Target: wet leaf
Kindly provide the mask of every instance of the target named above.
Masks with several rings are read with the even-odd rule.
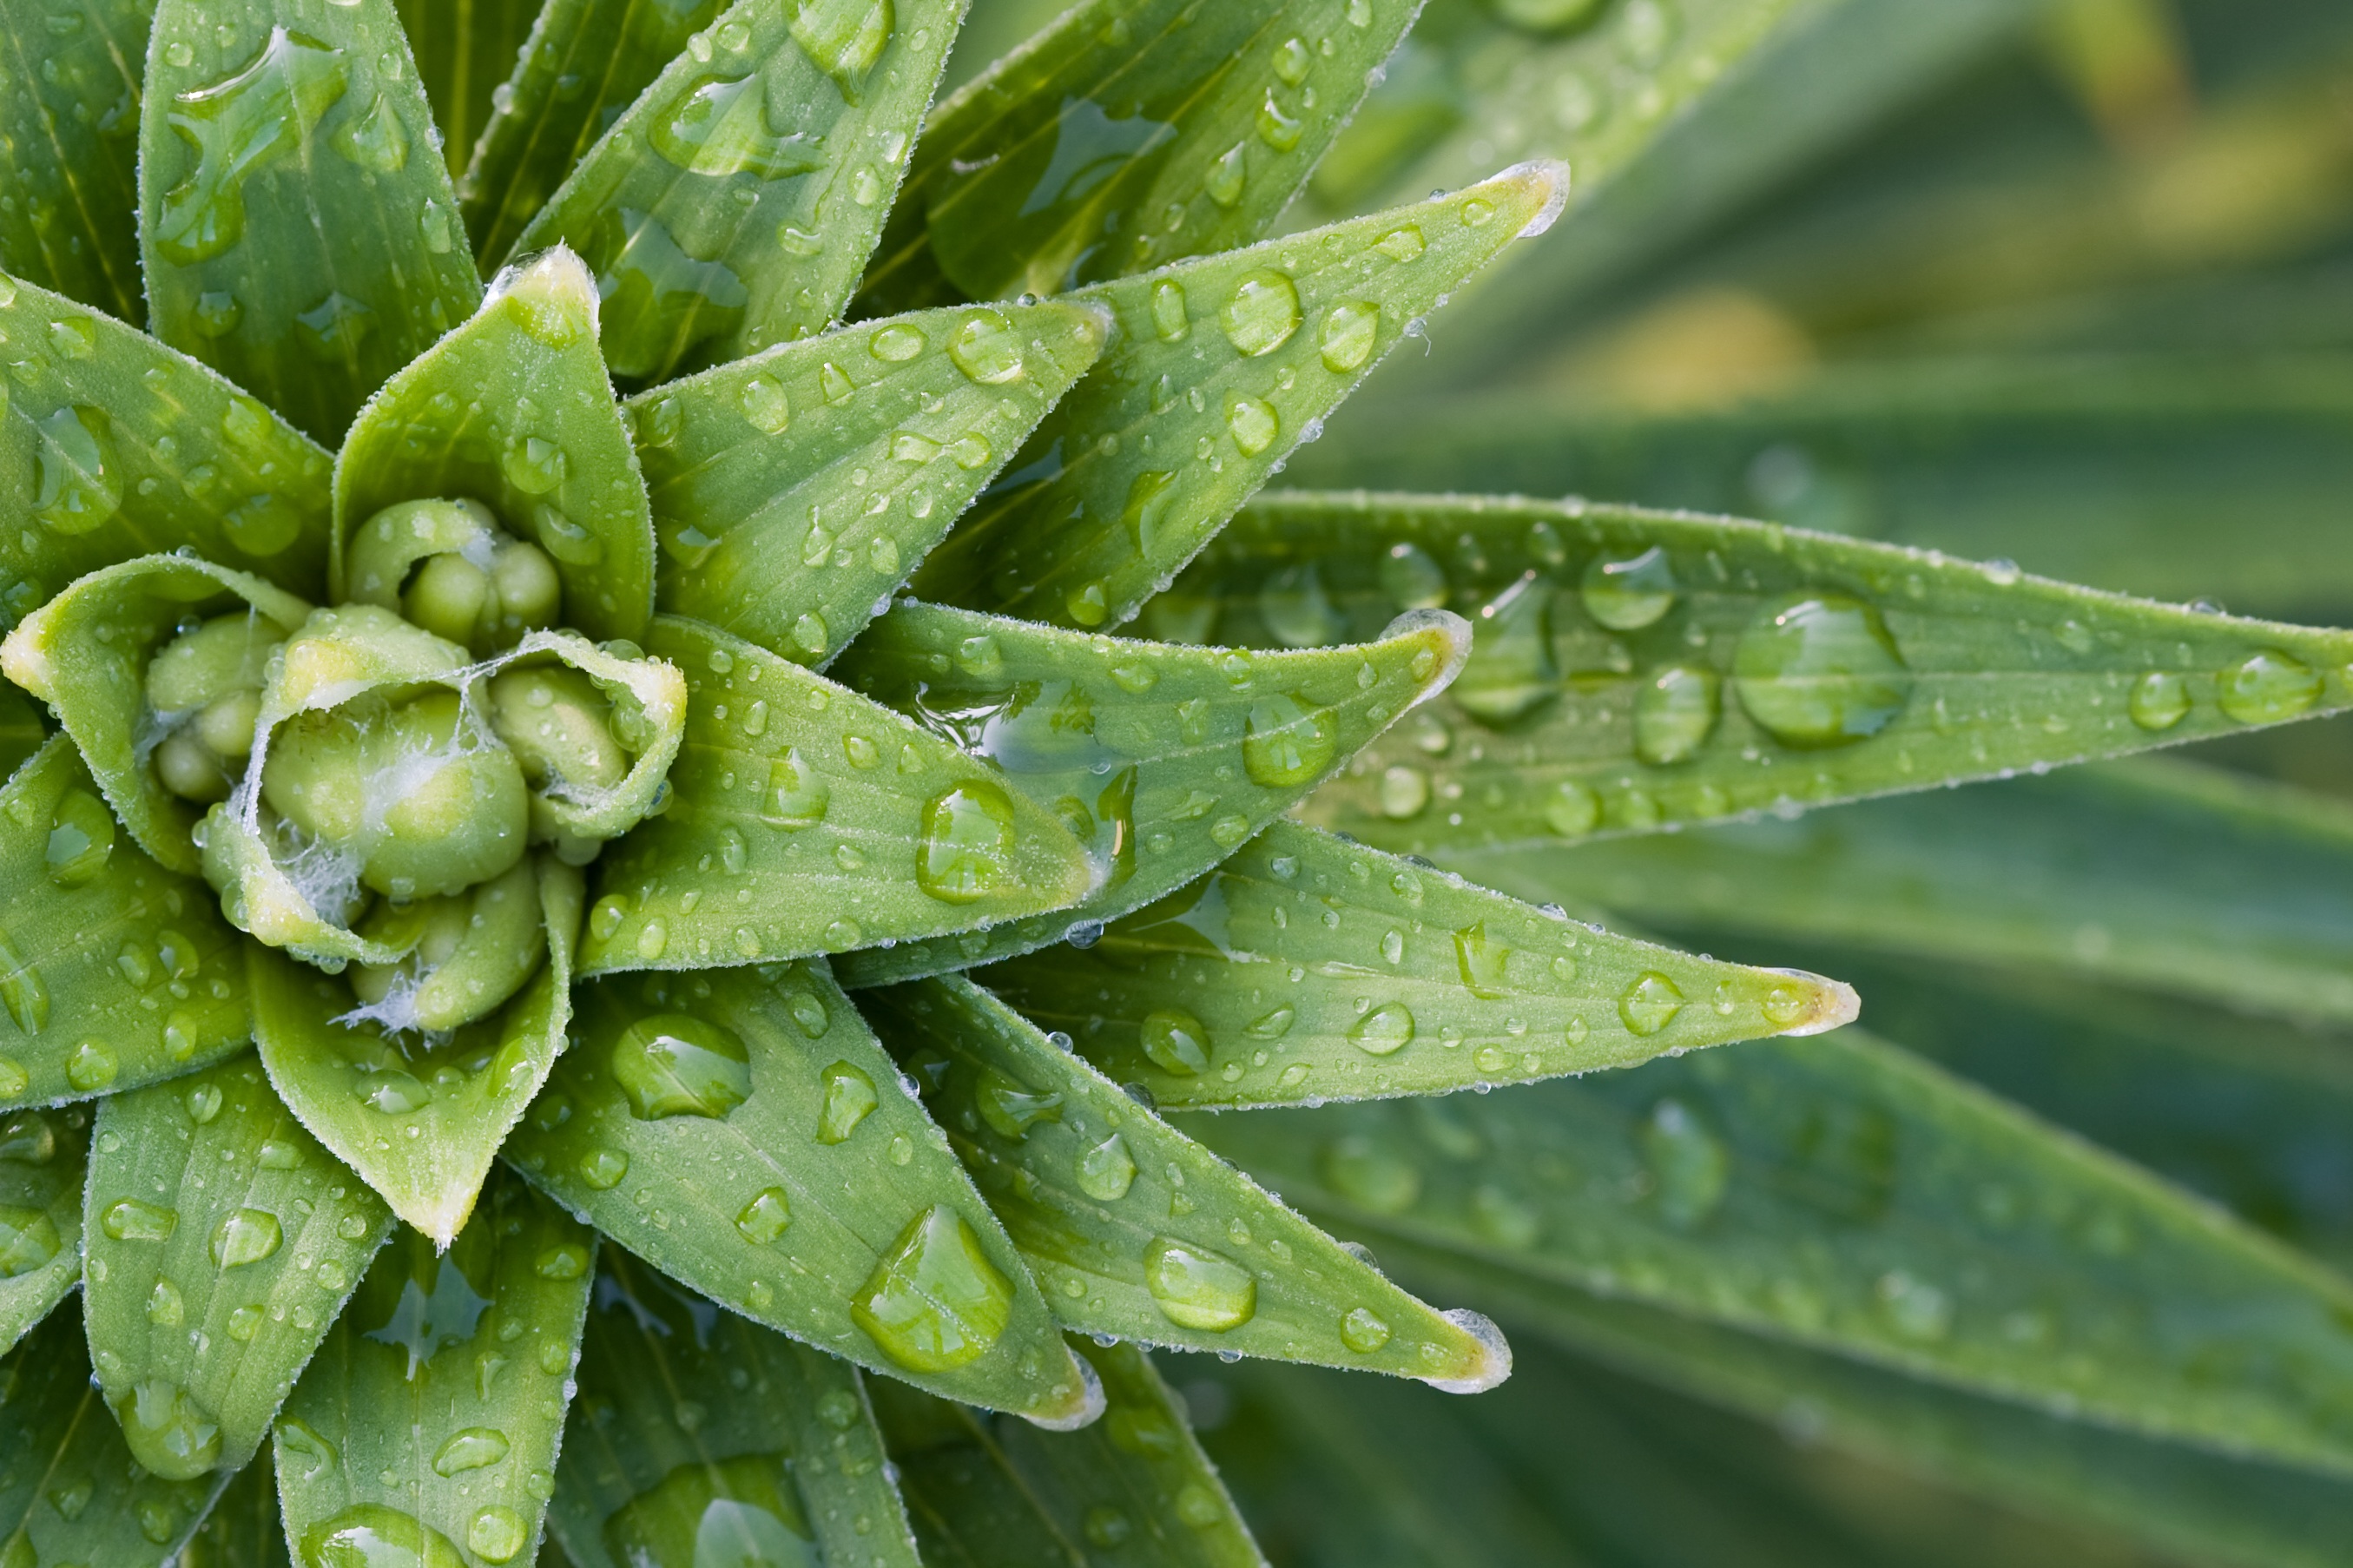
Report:
[[[7,1015],[0,1028],[0,1106],[45,1104],[120,1091],[216,1060],[242,1047],[250,1029],[237,934],[220,916],[211,890],[199,881],[164,870],[137,848],[108,809],[68,737],[59,734],[0,786],[0,1001]]]
[[[869,992],[860,1003],[925,1094],[926,1103],[1024,1256],[1060,1321],[1076,1332],[1182,1348],[1297,1361],[1420,1378],[1460,1392],[1483,1391],[1509,1375],[1510,1352],[1483,1319],[1439,1312],[1397,1287],[1004,1005],[958,975]]]
[[[0,685],[0,779],[12,774],[37,753],[48,737],[38,710],[24,692],[11,685]]]
[[[178,1568],[291,1568],[277,1500],[276,1480],[269,1455],[259,1455],[228,1485],[178,1555]]]
[[[550,1495],[592,1279],[596,1237],[522,1184],[502,1176],[491,1184],[485,1205],[446,1252],[407,1229],[382,1252],[301,1381],[274,1430],[274,1461],[287,1534],[305,1563],[367,1562],[405,1548],[419,1565],[531,1563]]]
[[[144,319],[136,228],[136,148],[141,84],[152,5],[141,0],[83,0],[52,10],[12,9],[0,16],[0,35],[11,67],[0,92],[0,117],[16,129],[0,151],[1,181],[15,198],[0,214],[0,269],[58,291],[137,325]]]
[[[453,179],[460,179],[493,110],[493,95],[530,44],[542,5],[533,0],[395,0],[403,29],[411,46]]]
[[[665,611],[702,619],[798,662],[821,667],[851,640],[1101,350],[1102,319],[1087,308],[1050,302],[1041,305],[938,310],[787,344],[639,395],[630,403],[660,543],[657,593]]]
[[[113,320],[90,313],[53,294],[0,277],[0,331],[13,343],[45,343],[50,353],[23,357],[9,366],[11,384],[0,405],[0,623],[12,625],[84,573],[145,553],[192,548],[209,560],[248,570],[293,593],[313,597],[324,588],[329,455],[222,378]]]
[[[794,957],[934,935],[1073,904],[1085,893],[1089,871],[1079,847],[1049,814],[978,762],[897,714],[770,653],[699,623],[667,616],[656,619],[648,646],[686,674],[691,696],[684,742],[670,776],[673,803],[605,852],[584,944],[582,972],[694,967]]]
[[[1268,498],[1167,595],[1169,616],[1193,606],[1199,637],[1288,647],[1344,638],[1409,605],[1444,603],[1472,617],[1479,632],[1468,667],[1442,702],[1367,753],[1367,764],[1319,794],[1303,815],[1390,849],[1434,855],[1556,843],[1985,778],[2228,734],[2344,708],[2349,636],[2159,605],[2024,576],[2014,568],[1754,523],[1567,502],[1296,494]]]
[[[1097,879],[1089,898],[1055,914],[1008,921],[986,932],[870,951],[844,960],[840,971],[852,987],[958,969],[1035,948],[1124,914],[1169,892],[1223,859],[1411,708],[1455,677],[1465,636],[1463,623],[1443,613],[1401,616],[1366,646],[1270,656],[1142,643],[902,602],[862,637],[835,672],[849,684],[916,717],[928,728],[1001,768],[1009,784],[1050,812],[1084,843]]]
[[[1475,1100],[1419,1100],[1186,1121],[1186,1131],[1249,1167],[1309,1212],[1378,1242],[1381,1236],[1877,1364],[1920,1378],[2123,1429],[2340,1475],[2352,1468],[2343,1435],[2325,1414],[2353,1370],[2344,1320],[2353,1291],[2332,1274],[2142,1172],[1854,1029],[1803,1042],[1770,1041]]]
[[[165,788],[149,763],[147,745],[168,722],[150,703],[146,678],[149,665],[188,620],[247,612],[291,630],[308,616],[311,605],[255,576],[177,554],[142,557],[89,574],[19,623],[0,646],[0,672],[51,707],[129,837],[167,869],[192,876],[200,868],[192,832],[203,813],[197,805]]]
[[[1543,231],[1566,195],[1567,174],[1559,164],[1520,165],[1452,195],[1082,290],[1073,297],[1110,306],[1117,327],[1103,357],[1029,438],[1003,480],[917,575],[923,596],[1077,626],[1118,626],[1186,563],[1355,386],[1369,365],[1412,332],[1442,299],[1515,237]]]
[[[0,1354],[16,1343],[56,1306],[80,1279],[82,1204],[90,1112],[78,1107],[20,1110],[0,1117]]]
[[[2244,1011],[2314,1018],[2353,1019],[2353,984],[2344,957],[2353,943],[2353,910],[2339,868],[2353,868],[2353,813],[2338,801],[2172,759],[2152,758],[1980,789],[1875,802],[1838,812],[1562,850],[1449,858],[1471,876],[1529,895],[1596,900],[1631,918],[1841,940],[1884,952],[2018,965],[2210,1000]]]
[[[0,1475],[0,1553],[28,1564],[77,1562],[118,1568],[159,1568],[203,1515],[226,1477],[168,1481],[138,1466],[93,1383],[78,1313],[54,1311],[0,1362],[0,1449],[10,1460]]]
[[[1721,963],[1600,930],[1321,832],[1279,820],[1208,875],[1107,928],[1090,947],[1049,946],[975,977],[1042,1027],[1062,1031],[1113,1080],[1144,1084],[1158,1104],[1171,1108],[1277,1105],[1451,1091],[1638,1064],[1658,1055],[1766,1036],[1814,1034],[1853,1019],[1858,1004],[1851,988],[1804,972]]]
[[[254,1455],[271,1420],[391,1227],[385,1207],[304,1131],[274,1093],[258,1061],[249,1056],[110,1099],[98,1110],[84,1217],[84,1310],[96,1378],[140,1465],[167,1479],[232,1474]]]
[[[787,7],[741,0],[689,43],[575,168],[515,242],[518,253],[564,240],[590,260],[605,300],[601,342],[617,376],[645,383],[819,331],[841,314],[874,245],[963,12],[960,0],[838,0]]]
[[[476,255],[491,266],[509,254],[522,231],[583,155],[662,69],[722,8],[722,0],[686,0],[679,5],[645,4],[640,0],[554,0],[541,5],[527,44],[512,59],[512,71],[491,96],[492,111],[459,184],[468,231],[474,238]]]
[[[296,6],[269,0],[161,0],[156,11],[139,133],[141,255],[153,331],[247,387],[318,440],[336,443],[362,403],[393,374],[472,312],[481,290],[464,246],[448,170],[435,151],[432,115],[390,0]]]
[[[597,303],[593,282],[576,258],[559,248],[499,278],[479,314],[394,376],[353,427],[336,467],[337,590],[352,533],[385,507],[425,497],[471,498],[488,504],[512,537],[536,542],[551,557],[565,593],[557,622],[599,638],[642,638],[653,602],[652,533],[638,468],[596,352]]]
[[[389,1031],[362,1017],[351,983],[259,943],[247,944],[257,1039],[273,1084],[301,1121],[385,1200],[401,1218],[445,1247],[469,1218],[499,1147],[545,1079],[565,1042],[570,1021],[574,947],[583,898],[579,872],[543,855],[536,861],[537,896],[546,935],[547,959],[519,994],[497,1011],[439,1038],[420,1038],[417,1031]]]
[[[508,1145],[507,1154],[532,1180],[625,1247],[729,1309],[873,1370],[976,1403],[1058,1421],[1088,1415],[1088,1394],[1020,1258],[860,1018],[818,963],[606,981],[583,993],[582,1036]]]
[[[1072,1342],[1101,1379],[1109,1405],[1104,1418],[1081,1432],[1051,1433],[1023,1427],[895,1385],[877,1385],[874,1402],[895,1460],[924,1563],[956,1568],[1038,1568],[1041,1565],[1121,1562],[1183,1568],[1262,1568],[1263,1559],[1212,1465],[1203,1454],[1175,1396],[1141,1349]]]
[[[828,1563],[858,1563],[865,1568],[919,1568],[915,1547],[858,1371],[849,1364],[727,1313],[617,1251],[606,1252],[584,1337],[579,1394],[570,1416],[548,1529],[581,1568],[630,1568],[635,1562],[689,1562],[707,1531],[765,1561],[794,1561],[797,1551]]]

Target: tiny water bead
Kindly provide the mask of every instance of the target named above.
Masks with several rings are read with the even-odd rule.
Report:
[[[1802,749],[1841,746],[1877,734],[1905,710],[1914,678],[1876,608],[1849,597],[1825,594],[1765,606],[1743,632],[1735,653],[1735,684],[1742,707],[1752,720],[1784,744]]]
[[[2257,652],[2222,670],[2218,684],[2218,700],[2224,713],[2236,721],[2252,724],[2275,723],[2305,713],[2319,700],[2324,689],[2324,679],[2307,664],[2280,650],[2267,649]]]
[[[753,1085],[747,1047],[733,1031],[683,1014],[659,1014],[636,1021],[622,1031],[612,1051],[611,1072],[628,1100],[633,1116],[652,1121],[675,1116],[723,1117],[750,1098]]]
[[[1258,1280],[1247,1268],[1220,1254],[1164,1237],[1155,1238],[1146,1250],[1145,1259],[1146,1289],[1163,1315],[1179,1327],[1214,1332],[1229,1331],[1249,1321],[1255,1313]]]

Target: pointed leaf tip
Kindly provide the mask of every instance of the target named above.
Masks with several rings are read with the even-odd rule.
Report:
[[[1498,182],[1512,180],[1540,181],[1547,185],[1549,194],[1545,204],[1517,232],[1515,238],[1535,238],[1546,234],[1564,212],[1572,188],[1571,168],[1566,162],[1555,159],[1539,159],[1524,162],[1501,171],[1494,178]]]
[[[1851,984],[1800,970],[1778,969],[1768,972],[1781,973],[1811,988],[1811,994],[1801,1006],[1799,1022],[1778,1031],[1785,1037],[1804,1037],[1820,1034],[1858,1021],[1861,1010],[1861,997]]]
[[[1449,689],[1468,662],[1473,645],[1473,627],[1466,618],[1451,611],[1434,607],[1406,610],[1388,623],[1380,635],[1382,642],[1428,633],[1441,637],[1447,649],[1441,668],[1407,705],[1408,711],[1422,705]]]
[[[1081,1379],[1075,1396],[1061,1406],[1047,1411],[1023,1413],[1025,1418],[1039,1428],[1054,1432],[1073,1432],[1088,1427],[1103,1416],[1109,1405],[1103,1382],[1092,1364],[1073,1352],[1070,1358]]]
[[[1509,1379],[1514,1369],[1514,1355],[1510,1343],[1499,1327],[1487,1316],[1466,1308],[1442,1311],[1441,1316],[1463,1331],[1480,1348],[1481,1357],[1474,1370],[1461,1377],[1430,1377],[1420,1380],[1443,1392],[1468,1394],[1488,1392]]]
[[[486,307],[504,303],[527,333],[551,347],[566,347],[584,337],[594,339],[597,331],[599,296],[595,278],[584,261],[567,246],[560,242],[501,270],[489,288]]]

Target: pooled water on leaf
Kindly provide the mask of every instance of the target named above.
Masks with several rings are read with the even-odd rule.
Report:
[[[115,845],[115,821],[111,811],[91,793],[75,787],[61,795],[53,811],[45,853],[47,876],[56,886],[69,889],[85,885],[103,872]]]
[[[104,409],[68,405],[36,423],[38,435],[33,513],[45,526],[60,534],[86,534],[112,518],[120,509],[122,494],[121,468],[111,433],[111,422]]]
[[[1734,656],[1736,684],[1742,707],[1754,721],[1783,743],[1805,749],[1843,745],[1879,733],[1904,710],[1912,690],[1913,676],[1875,608],[1844,595],[1825,594],[1763,606],[1742,634]]]
[[[2219,703],[2226,716],[2243,723],[2263,724],[2279,722],[2304,713],[2317,701],[2325,687],[2321,676],[2298,658],[2273,648],[2257,652],[2221,671],[2218,679]]]
[[[448,1538],[407,1513],[381,1504],[362,1504],[348,1508],[304,1531],[299,1548],[303,1568],[468,1568],[463,1554]]]
[[[851,1317],[892,1362],[915,1372],[944,1372],[977,1360],[998,1341],[1011,1319],[1013,1286],[988,1259],[970,1226],[951,1208],[940,1205],[912,1221],[852,1300]]]
[[[654,118],[647,137],[655,152],[672,165],[708,177],[749,174],[761,180],[777,180],[823,168],[822,140],[796,131],[780,133],[769,128],[764,79],[754,74],[738,78],[707,76],[691,82],[672,103]]]

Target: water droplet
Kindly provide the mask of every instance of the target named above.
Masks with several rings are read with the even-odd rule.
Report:
[[[1012,322],[999,310],[981,309],[965,317],[950,336],[947,352],[952,362],[965,377],[981,384],[1004,384],[1019,379],[1025,372],[1019,336]]]
[[[1017,1142],[1025,1139],[1031,1128],[1042,1121],[1060,1121],[1062,1114],[1062,1099],[1059,1094],[1035,1092],[997,1068],[985,1068],[975,1092],[974,1103],[982,1120],[1003,1138]]]
[[[183,1294],[171,1280],[159,1277],[154,1282],[146,1305],[146,1315],[151,1323],[166,1328],[178,1328],[185,1321],[185,1305]]]
[[[568,474],[568,455],[554,442],[535,435],[512,439],[501,457],[501,471],[510,485],[530,496],[547,495],[563,483]]]
[[[195,153],[194,167],[163,196],[155,238],[159,251],[170,261],[189,267],[227,252],[243,237],[246,214],[242,192],[248,180],[301,146],[307,127],[314,126],[345,91],[348,73],[341,51],[290,33],[276,26],[255,60],[220,81],[175,94],[166,112],[166,123]]]
[[[1155,1238],[1145,1254],[1147,1289],[1163,1314],[1180,1327],[1216,1332],[1228,1331],[1250,1321],[1255,1310],[1257,1281],[1250,1270],[1219,1254],[1164,1237]]]
[[[1415,1037],[1416,1022],[1409,1009],[1401,1003],[1388,1003],[1368,1011],[1349,1029],[1347,1037],[1351,1044],[1368,1054],[1378,1057],[1390,1055],[1401,1049]]]
[[[52,1218],[44,1210],[12,1205],[0,1205],[0,1280],[13,1279],[47,1267],[63,1248],[63,1239]]]
[[[1300,300],[1293,280],[1281,271],[1261,268],[1249,273],[1240,279],[1219,313],[1225,333],[1238,352],[1250,357],[1261,356],[1281,347],[1296,331],[1302,321]]]
[[[510,1441],[503,1432],[489,1427],[467,1427],[452,1435],[436,1452],[431,1462],[436,1473],[445,1478],[501,1463],[510,1451]]]
[[[1296,147],[1304,133],[1306,123],[1304,117],[1288,113],[1275,93],[1271,89],[1265,96],[1256,116],[1255,128],[1261,140],[1276,152],[1288,152]]]
[[[1336,715],[1331,708],[1311,707],[1293,695],[1276,693],[1256,700],[1247,713],[1242,751],[1245,772],[1253,783],[1266,788],[1294,789],[1318,779],[1332,764],[1336,755],[1338,727]]]
[[[750,1098],[753,1087],[747,1047],[733,1031],[683,1014],[658,1014],[638,1020],[623,1030],[614,1047],[610,1071],[629,1100],[633,1114],[640,1120],[654,1121],[682,1115],[721,1119]]]
[[[215,340],[224,338],[236,330],[242,319],[242,306],[233,294],[227,291],[206,291],[199,294],[190,316],[189,326],[201,337]]]
[[[914,358],[922,353],[926,345],[925,336],[920,329],[907,322],[892,322],[881,327],[869,335],[869,349],[873,357],[891,363],[901,363]]]
[[[1393,820],[1409,820],[1427,807],[1430,796],[1430,786],[1427,775],[1412,766],[1395,764],[1385,769],[1377,787],[1378,805],[1383,815]]]
[[[420,210],[419,218],[420,236],[428,253],[438,255],[448,254],[452,247],[453,223],[448,209],[436,202],[427,201]]]
[[[380,173],[395,173],[405,166],[409,153],[409,138],[395,107],[378,92],[364,111],[347,114],[329,138],[331,146],[344,159],[360,167]]]
[[[1164,1009],[1149,1013],[1142,1022],[1139,1045],[1147,1058],[1167,1073],[1179,1076],[1197,1076],[1208,1070],[1211,1045],[1207,1028],[1195,1016],[1178,1009]]]
[[[1114,1202],[1124,1197],[1130,1189],[1137,1168],[1121,1135],[1115,1133],[1088,1149],[1079,1157],[1076,1182],[1082,1192],[1100,1202]]]
[[[377,1504],[361,1504],[344,1510],[306,1531],[299,1542],[303,1568],[465,1568],[465,1558],[448,1539],[406,1512]]]
[[[45,857],[48,878],[57,886],[69,889],[85,885],[102,873],[115,843],[115,823],[112,815],[98,798],[86,790],[72,788],[63,793],[53,810]]]
[[[1410,262],[1422,255],[1425,248],[1424,239],[1417,226],[1408,224],[1388,232],[1375,243],[1374,248],[1395,262],[1401,263]]]
[[[530,1524],[518,1510],[495,1503],[480,1509],[470,1521],[467,1535],[467,1548],[492,1565],[506,1563],[520,1554],[530,1540]],[[748,1559],[744,1568],[754,1568]]]
[[[765,375],[755,375],[745,383],[738,398],[746,420],[758,429],[770,435],[780,434],[789,426],[790,417],[788,396],[784,387],[775,379]]]
[[[1672,981],[1665,975],[1653,971],[1643,973],[1627,987],[1619,999],[1618,1010],[1627,1028],[1639,1037],[1651,1037],[1664,1029],[1683,1008],[1684,998]]]
[[[1599,822],[1601,809],[1599,798],[1590,788],[1572,781],[1560,781],[1543,794],[1544,813],[1546,823],[1555,832],[1565,837],[1579,837],[1592,831]]]
[[[2171,728],[2187,716],[2191,704],[2187,684],[2181,676],[2172,672],[2153,670],[2143,675],[2135,683],[2128,697],[2128,712],[2133,723],[2145,730],[2158,732]]]
[[[1214,162],[1204,182],[1204,190],[1219,207],[1230,209],[1239,204],[1246,189],[1248,174],[1246,145],[1236,143]]]
[[[1340,1338],[1351,1351],[1368,1354],[1377,1351],[1387,1344],[1391,1336],[1390,1325],[1368,1309],[1360,1307],[1350,1310],[1341,1320]]]
[[[296,337],[310,355],[324,364],[348,364],[357,363],[361,344],[375,331],[375,312],[366,303],[339,291],[332,291],[314,306],[296,315]]]
[[[223,1105],[223,1096],[217,1086],[210,1083],[201,1083],[188,1089],[184,1098],[184,1105],[192,1121],[198,1125],[209,1124],[217,1115]]]
[[[1490,724],[1505,725],[1528,714],[1556,694],[1561,684],[1548,625],[1552,592],[1550,583],[1532,569],[1520,576],[1479,609],[1474,617],[1472,651],[1449,694],[1459,706]]]
[[[69,535],[87,534],[117,514],[122,498],[122,475],[108,415],[97,406],[68,405],[37,421],[37,474],[32,501],[34,516],[53,531]]]
[[[746,173],[760,180],[781,180],[824,167],[820,139],[798,131],[779,133],[769,128],[762,78],[756,74],[734,79],[708,75],[693,81],[664,110],[654,117],[647,141],[662,159],[683,170],[714,178]]]
[[[1623,631],[1638,630],[1658,622],[1672,607],[1679,591],[1664,547],[1655,545],[1627,560],[1595,559],[1588,567],[1580,579],[1579,597],[1588,616],[1603,627]]]
[[[431,1092],[420,1079],[408,1073],[394,1068],[362,1075],[352,1083],[354,1097],[382,1115],[406,1115],[420,1110],[431,1102]]]
[[[1735,680],[1742,707],[1755,721],[1786,745],[1810,749],[1845,744],[1876,734],[1902,712],[1911,693],[1912,677],[1876,609],[1851,598],[1827,594],[1762,609],[1741,636],[1735,658]]]
[[[1239,449],[1246,456],[1257,456],[1272,444],[1280,432],[1280,419],[1272,406],[1261,399],[1246,395],[1236,395],[1229,403],[1227,413],[1229,428]]]
[[[930,896],[947,903],[965,904],[982,900],[1012,876],[1016,818],[1011,802],[997,784],[976,779],[925,802],[915,866],[917,883]]]
[[[134,1199],[122,1199],[110,1205],[101,1215],[101,1227],[109,1237],[121,1241],[161,1242],[169,1238],[177,1226],[178,1215],[175,1210]]]
[[[828,404],[839,405],[848,401],[856,394],[856,384],[836,363],[828,361],[820,365],[819,379],[821,395]]]
[[[2311,708],[2323,693],[2323,678],[2305,663],[2282,651],[2268,649],[2257,652],[2221,671],[2218,682],[2219,705],[2228,717],[2242,723],[2268,724],[2295,717]]]
[[[581,1182],[594,1191],[608,1191],[616,1187],[625,1177],[631,1163],[628,1152],[616,1148],[596,1145],[583,1152],[575,1163],[575,1171]]]
[[[880,1261],[851,1304],[852,1319],[893,1363],[915,1372],[946,1372],[979,1358],[998,1341],[1010,1321],[1014,1291],[1010,1282],[988,1259],[978,1237],[956,1211],[943,1204],[914,1218]]]
[[[556,1280],[578,1279],[587,1271],[590,1252],[583,1244],[566,1242],[543,1249],[535,1261],[534,1271],[541,1278]]]
[[[1944,1340],[1950,1332],[1954,1312],[1951,1300],[1942,1289],[1899,1268],[1884,1274],[1876,1281],[1874,1293],[1883,1317],[1898,1336],[1922,1343]]]
[[[1182,341],[1189,330],[1189,320],[1185,292],[1181,284],[1174,279],[1163,279],[1155,283],[1150,293],[1151,318],[1155,334],[1164,343]]]
[[[1681,1101],[1671,1098],[1660,1100],[1639,1129],[1638,1137],[1644,1163],[1651,1173],[1660,1215],[1670,1225],[1679,1229],[1692,1229],[1715,1212],[1725,1194],[1731,1167],[1730,1155],[1722,1142]]]
[[[811,61],[830,77],[848,102],[859,103],[866,79],[892,36],[894,18],[892,0],[844,0],[835,4],[799,4],[791,8],[789,28],[792,38]]]
[[[556,561],[572,565],[594,565],[603,559],[605,546],[601,537],[544,502],[532,507],[534,538]]]
[[[1446,574],[1438,562],[1419,547],[1408,542],[1391,545],[1380,563],[1381,588],[1402,609],[1442,607],[1449,598],[1450,587]]]
[[[1507,976],[1512,948],[1499,937],[1489,935],[1484,920],[1453,933],[1459,971],[1462,984],[1473,995],[1489,1000],[1502,999],[1511,993]]]
[[[90,319],[78,315],[66,315],[52,321],[47,328],[50,348],[62,359],[83,360],[93,356],[97,346],[97,326]]]
[[[221,1457],[222,1436],[216,1421],[184,1387],[161,1378],[139,1382],[117,1408],[125,1439],[134,1459],[161,1479],[172,1481],[190,1480],[212,1469]]]
[[[1703,666],[1676,665],[1654,672],[1637,690],[1633,713],[1636,755],[1642,762],[1658,767],[1687,761],[1697,752],[1715,727],[1718,712],[1720,680],[1715,670]]]
[[[818,1143],[836,1146],[849,1140],[861,1122],[879,1107],[879,1096],[873,1079],[860,1068],[846,1060],[838,1060],[826,1068],[822,1076],[824,1096],[815,1135]]]
[[[224,1218],[215,1231],[209,1246],[214,1263],[225,1270],[248,1266],[267,1259],[278,1250],[282,1241],[282,1230],[277,1216],[266,1210],[243,1206]]]
[[[768,825],[788,830],[800,830],[823,820],[829,804],[829,788],[817,772],[804,761],[797,748],[788,748],[786,753],[771,761],[767,787],[762,800],[761,819]]]
[[[782,1186],[770,1186],[754,1194],[737,1214],[734,1223],[740,1233],[754,1245],[765,1246],[774,1243],[790,1226],[791,1217],[788,1195]]]

